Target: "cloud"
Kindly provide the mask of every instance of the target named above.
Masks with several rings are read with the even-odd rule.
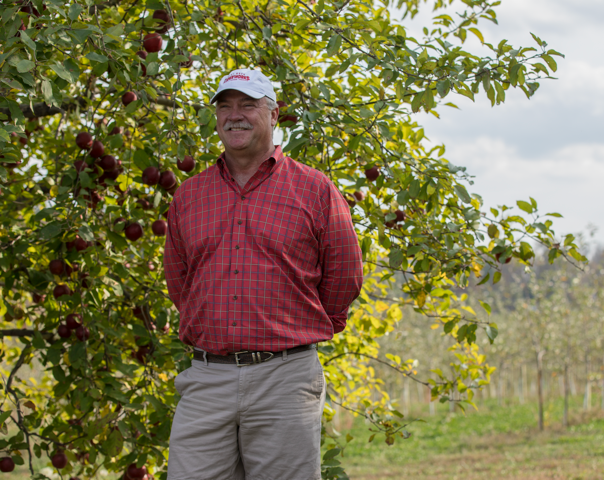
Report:
[[[604,244],[604,225],[602,213],[603,194],[602,183],[604,176],[604,143],[570,144],[554,153],[528,159],[502,138],[482,136],[471,142],[463,143],[459,142],[450,145],[445,157],[454,164],[468,167],[468,173],[475,175],[474,184],[468,189],[482,196],[486,207],[493,207],[503,204],[514,207],[516,200],[528,200],[530,196],[538,201],[540,213],[558,212],[566,218],[555,220],[556,232],[564,233],[584,231],[589,223],[598,226],[598,240]]]

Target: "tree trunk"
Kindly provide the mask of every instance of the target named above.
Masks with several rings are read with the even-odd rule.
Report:
[[[526,364],[522,364],[522,394],[523,392],[522,403],[523,403],[529,398],[528,383],[527,368]]]
[[[602,375],[601,386],[601,408],[604,412],[604,374]],[[603,367],[602,369],[604,373],[604,356],[603,358]]]
[[[564,368],[564,402],[563,425],[568,428],[569,424],[568,413],[569,411],[569,396],[570,392],[569,379],[569,372],[568,363],[565,363]]]
[[[503,372],[504,362],[502,361],[501,360],[498,375],[497,396],[497,400],[498,406],[502,406],[503,386]]]
[[[403,388],[403,414],[408,417],[410,410],[410,390],[409,386],[410,380],[407,378],[404,379]]]
[[[539,430],[542,431],[544,430],[544,419],[543,396],[542,382],[543,372],[543,364],[542,359],[545,352],[541,351],[536,355],[537,365],[537,390],[539,410]]]
[[[585,371],[586,379],[584,397],[584,402],[583,406],[585,411],[590,410],[591,406],[591,385],[589,376],[590,374],[589,358],[587,354],[585,356]]]

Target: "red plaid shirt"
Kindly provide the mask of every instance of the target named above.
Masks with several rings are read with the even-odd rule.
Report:
[[[265,161],[243,189],[235,182],[221,156],[215,165],[184,182],[175,195],[168,214],[169,228],[165,246],[164,265],[169,295],[180,313],[180,340],[216,355],[245,350],[260,351],[278,351],[330,339],[345,328],[349,304],[359,295],[363,278],[361,253],[347,203],[331,181],[322,173],[283,155],[278,146],[272,157]]]

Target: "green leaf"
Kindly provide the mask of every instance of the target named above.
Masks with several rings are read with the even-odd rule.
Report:
[[[563,218],[563,216],[561,214],[557,213],[547,213],[546,216],[550,216],[558,218]]]
[[[33,289],[42,291],[46,289],[48,285],[52,280],[52,278],[49,273],[40,272],[34,269],[28,269],[28,276],[30,284],[35,288]]]
[[[133,156],[133,162],[141,171],[154,164],[149,158],[149,157],[145,151],[141,149],[137,149]]]
[[[31,70],[35,67],[35,63],[31,61],[23,59],[18,62],[15,66],[18,72],[22,73],[27,72]]]
[[[484,38],[482,34],[478,29],[473,27],[474,28],[471,28],[467,29],[471,32],[484,44]]]
[[[77,3],[76,2],[72,2],[69,9],[68,13],[68,17],[73,21],[75,21],[79,16],[83,9],[83,7]]]
[[[150,62],[147,66],[147,76],[154,76],[158,74],[159,72],[159,68],[160,66],[158,62]]]
[[[108,238],[115,247],[117,249],[121,251],[122,250],[126,249],[129,245],[126,239],[120,235],[116,233],[111,231],[107,231],[107,236]]]
[[[87,224],[82,224],[79,229],[79,234],[81,238],[89,242],[93,242],[95,239],[94,235],[89,225]]]
[[[101,63],[106,63],[110,59],[104,55],[100,54],[96,52],[89,52],[85,57],[90,60],[93,61]]]
[[[327,46],[326,52],[328,57],[331,57],[336,54],[339,50],[341,46],[342,41],[342,37],[338,34],[334,34],[330,39]]]
[[[86,42],[87,38],[95,32],[89,28],[84,29],[76,29],[68,30],[67,32],[72,38],[76,44],[80,45]]]
[[[485,302],[479,300],[479,302],[484,309],[488,314],[489,315],[491,315],[491,308],[489,304]]]
[[[486,332],[490,342],[490,344],[493,344],[495,340],[498,335],[498,330],[495,324],[489,324],[486,328]]]
[[[36,51],[36,45],[34,41],[29,37],[25,31],[21,31],[20,34],[20,40],[28,47],[34,52]]]
[[[53,92],[51,84],[49,80],[46,79],[42,81],[41,88],[44,99],[47,105],[52,106],[60,106],[53,96]]]
[[[389,253],[389,266],[392,268],[399,268],[401,265],[403,261],[404,257],[404,255],[401,249],[397,248],[392,250]]]
[[[462,202],[467,203],[471,203],[471,198],[466,189],[463,185],[459,184],[454,185],[454,189],[457,194],[462,201]]]
[[[493,276],[493,284],[497,284],[500,280],[502,275],[500,271],[496,271]]]
[[[44,240],[49,240],[57,236],[61,233],[62,229],[61,225],[58,221],[53,221],[44,226],[40,231],[40,237]]]
[[[2,412],[0,415],[0,426],[3,425],[6,420],[10,417],[11,411],[9,410],[10,411]]]
[[[520,200],[516,202],[519,208],[527,213],[533,213],[533,207],[530,203],[523,201]]]

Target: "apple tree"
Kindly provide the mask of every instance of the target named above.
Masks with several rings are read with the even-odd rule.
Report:
[[[507,207],[485,211],[480,196],[467,192],[468,175],[444,158],[444,146],[428,149],[416,115],[420,111],[435,113],[458,96],[486,95],[493,105],[503,103],[510,88],[520,89],[530,98],[556,67],[557,52],[536,36],[532,47],[514,47],[504,40],[489,44],[479,29],[480,22],[496,22],[496,0],[429,1],[436,14],[420,39],[410,36],[404,23],[424,5],[418,0],[387,2],[284,0],[266,2],[197,0],[77,0],[6,0],[0,6],[0,224],[2,375],[4,393],[0,418],[5,434],[0,441],[3,468],[25,463],[33,475],[39,458],[70,476],[94,477],[101,468],[123,473],[125,478],[165,477],[171,418],[178,400],[172,378],[190,364],[190,349],[178,340],[178,314],[168,298],[162,270],[165,218],[173,193],[183,181],[210,166],[221,151],[210,100],[220,77],[236,67],[259,68],[275,82],[279,98],[284,150],[292,157],[326,173],[348,200],[364,256],[366,279],[362,294],[351,310],[348,329],[320,349],[330,388],[325,420],[330,421],[336,403],[366,415],[383,434],[387,444],[407,435],[403,416],[393,408],[371,365],[374,358],[429,387],[433,398],[445,401],[455,398],[471,403],[473,390],[486,383],[492,370],[475,345],[477,335],[497,336],[497,326],[473,311],[460,291],[472,281],[499,281],[499,266],[511,260],[530,265],[535,243],[549,250],[550,260],[562,256],[577,264],[585,261],[571,237],[557,241],[549,218],[538,213],[535,200],[517,202],[521,215]],[[412,351],[380,358],[376,339],[392,330],[406,304],[424,314],[426,325],[454,338],[453,373],[428,382],[414,373]],[[325,437],[324,478],[347,478],[334,456],[340,451]],[[381,301],[397,273],[404,278],[394,302]],[[483,47],[471,53],[463,46],[468,35],[478,37]],[[405,14],[399,23],[390,17],[395,6]],[[26,372],[29,367],[40,372],[33,380]]]

